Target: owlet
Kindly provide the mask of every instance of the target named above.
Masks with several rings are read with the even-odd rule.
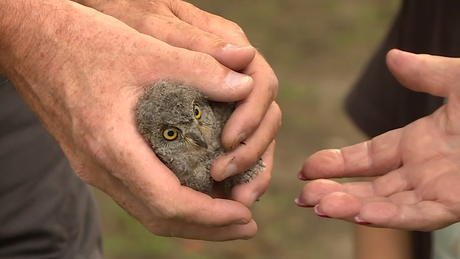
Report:
[[[218,183],[210,176],[210,168],[216,158],[222,155],[227,151],[221,143],[221,134],[224,125],[235,108],[235,103],[225,103],[208,100],[202,93],[181,83],[172,81],[161,81],[147,87],[139,99],[135,111],[139,130],[159,158],[179,179],[182,185],[187,186],[198,191],[209,194],[214,185],[222,185],[225,190],[229,190],[235,185],[248,182],[253,179],[264,166],[261,158],[250,170],[228,178]]]

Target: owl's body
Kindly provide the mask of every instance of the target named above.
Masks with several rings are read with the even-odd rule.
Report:
[[[177,82],[169,81],[161,81],[146,88],[144,93],[139,99],[135,111],[138,126],[141,133],[164,164],[174,172],[182,184],[201,192],[209,193],[215,183],[210,174],[210,168],[216,158],[227,152],[221,142],[221,133],[224,125],[235,108],[235,104],[209,101],[201,92]],[[224,188],[229,189],[237,184],[250,181],[264,165],[259,161],[254,167],[245,172],[229,178],[223,181]]]

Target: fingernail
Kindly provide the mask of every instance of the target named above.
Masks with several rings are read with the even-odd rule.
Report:
[[[235,72],[236,71],[231,70],[228,74],[226,80],[226,82],[227,86],[233,89],[240,87],[240,86],[248,84],[252,79],[250,76]]]
[[[245,225],[249,223],[246,219],[240,219],[235,221],[231,224],[236,225]]]
[[[310,179],[306,178],[303,174],[303,172],[301,169],[297,175],[298,179],[305,181]]]
[[[314,212],[317,216],[326,218],[330,218],[330,217],[323,213],[319,210],[319,205],[315,205],[317,206],[314,206]]]
[[[296,206],[297,205],[300,207],[314,207],[309,205],[302,203],[304,202],[301,202],[299,197],[295,199]]]
[[[354,217],[355,224],[356,223],[360,225],[371,225],[372,223],[361,220],[362,219],[358,216],[360,215],[358,215]]]
[[[226,178],[235,174],[236,174],[237,170],[237,166],[232,162],[230,162],[227,167],[224,173],[224,179],[226,179]]]

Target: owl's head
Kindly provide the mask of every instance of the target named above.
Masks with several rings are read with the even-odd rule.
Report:
[[[201,92],[177,82],[169,81],[161,81],[146,88],[144,94],[140,97],[135,111],[139,129],[142,134],[159,156],[165,155],[169,156],[173,152],[188,152],[192,150],[207,149],[208,145],[208,139],[207,135],[214,120],[213,112],[206,97]]]

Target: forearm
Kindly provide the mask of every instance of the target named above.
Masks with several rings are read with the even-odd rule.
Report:
[[[64,22],[61,17],[65,12],[64,6],[68,4],[61,1],[30,1],[26,0],[22,1],[6,0],[0,2],[0,71],[6,75],[16,79],[29,77],[31,69],[41,69],[52,62],[50,62],[54,57],[54,52],[49,50],[54,47],[52,41],[56,39],[56,34],[59,30],[59,26],[64,26]]]
[[[12,81],[21,97],[38,116],[49,130],[55,134],[59,134],[56,117],[62,115],[65,100],[63,96],[65,92],[65,81],[71,79],[65,66],[66,60],[71,60],[72,50],[72,45],[78,44],[78,40],[72,32],[77,23],[74,19],[79,15],[74,13],[73,3],[57,0],[47,0],[41,1],[27,0],[21,1],[8,0],[0,2],[1,15],[0,20],[0,71]],[[60,123],[70,125],[70,121],[65,121],[66,116],[61,116]]]
[[[89,71],[95,71],[97,67],[110,67],[108,56],[114,56],[113,49],[108,43],[122,47],[127,41],[107,30],[105,25],[117,25],[117,22],[93,10],[69,1],[53,0],[34,1],[30,0],[19,1],[9,0],[0,1],[0,61],[0,72],[12,80],[22,98],[40,118],[47,128],[55,134],[60,134],[58,128],[65,124],[71,124],[69,116],[63,113],[76,103],[85,105],[84,100],[77,100],[86,93],[90,94],[93,85],[80,83],[91,81],[86,77],[93,76]],[[60,122],[56,121],[55,117],[60,117]],[[119,33],[129,38],[128,34]],[[133,33],[128,29],[129,35]]]
[[[356,253],[355,257],[358,259],[378,259],[382,258],[401,259],[408,259],[413,258],[412,250],[413,250],[410,232],[401,230],[391,229],[385,229],[371,228],[363,226],[357,226],[355,230],[355,242]]]

